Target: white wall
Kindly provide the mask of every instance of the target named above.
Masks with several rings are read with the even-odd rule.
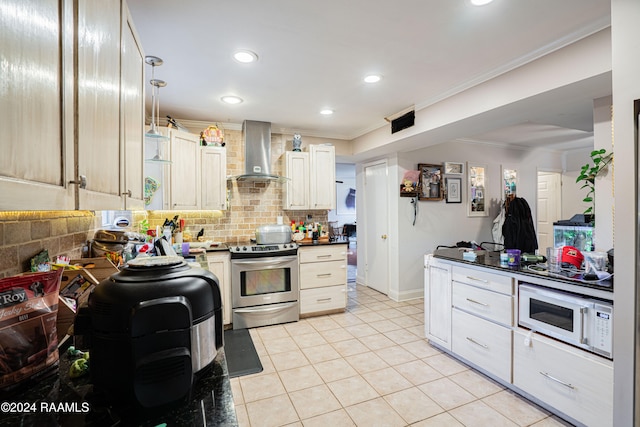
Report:
[[[500,177],[501,165],[518,170],[518,195],[528,201],[534,218],[536,217],[535,205],[537,190],[537,168],[542,167],[547,169],[562,170],[562,157],[560,153],[546,150],[527,151],[500,146],[456,141],[446,143],[399,155],[397,178],[398,182],[406,170],[416,169],[418,163],[465,162],[465,173],[463,177],[463,204],[451,204],[444,201],[418,201],[418,214],[415,226],[412,225],[413,217],[413,206],[410,198],[399,197],[398,192],[392,194],[391,203],[397,203],[398,215],[397,233],[399,237],[397,291],[397,295],[411,295],[423,287],[423,254],[433,252],[438,245],[453,245],[459,241],[493,242],[491,229],[493,220],[499,212],[502,193],[502,185]],[[467,161],[487,166],[486,198],[491,201],[488,217],[467,217],[466,191]]]
[[[582,201],[586,195],[586,190],[580,188],[583,184],[576,183],[576,179],[579,175],[582,166],[591,160],[589,155],[593,148],[592,147],[567,151],[563,155],[562,195],[562,219],[570,219],[573,215],[582,213],[590,206]]]
[[[638,395],[640,387],[638,368],[639,361],[637,328],[640,321],[638,309],[638,234],[638,172],[637,168],[638,158],[637,138],[633,105],[635,100],[640,99],[640,57],[638,53],[640,49],[640,2],[636,0],[611,0],[612,18],[612,46],[615,171],[614,189],[617,196],[614,201],[615,247],[615,287],[614,302],[616,319],[614,325],[614,418],[613,426],[631,426],[640,424],[640,399]]]

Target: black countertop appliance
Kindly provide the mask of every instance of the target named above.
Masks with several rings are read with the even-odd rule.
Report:
[[[75,321],[75,334],[83,338],[90,352],[90,374],[94,389],[102,392],[114,403],[132,404],[141,408],[152,408],[187,401],[197,374],[212,363],[223,343],[223,328],[221,295],[217,278],[207,270],[190,267],[181,257],[149,257],[132,260],[121,271],[102,281],[92,293],[86,306],[81,309]]]

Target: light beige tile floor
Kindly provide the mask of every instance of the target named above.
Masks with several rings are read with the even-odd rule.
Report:
[[[261,373],[232,379],[231,383],[239,426],[263,427],[280,426],[367,426],[479,426],[523,426],[548,427],[569,425],[558,418],[430,345],[424,337],[423,299],[395,302],[383,295],[366,287],[349,283],[347,310],[343,313],[303,319],[294,323],[251,329],[250,332],[264,368]]]

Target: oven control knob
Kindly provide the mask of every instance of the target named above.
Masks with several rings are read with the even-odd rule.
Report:
[[[240,251],[240,247],[236,247],[235,249],[237,253],[238,252]]]
[[[243,251],[247,251],[247,247],[245,245],[242,249]]]

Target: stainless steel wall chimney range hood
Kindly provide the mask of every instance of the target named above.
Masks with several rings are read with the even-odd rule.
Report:
[[[229,178],[238,181],[267,181],[286,182],[287,178],[272,174],[271,171],[271,123],[267,122],[257,121],[245,120],[242,127],[245,161],[243,174]]]

